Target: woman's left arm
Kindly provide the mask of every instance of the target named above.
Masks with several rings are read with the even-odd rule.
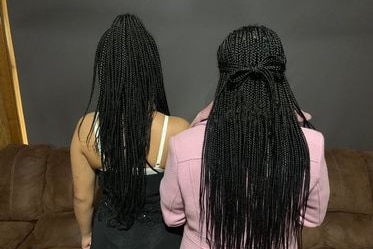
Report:
[[[310,189],[309,198],[308,198],[306,211],[304,217],[304,226],[309,227],[315,227],[321,225],[325,217],[327,210],[330,193],[329,180],[327,166],[324,153],[324,139],[320,132],[320,142],[318,147],[320,150],[320,158],[318,161],[317,173],[315,173],[315,177],[319,178],[314,187]]]

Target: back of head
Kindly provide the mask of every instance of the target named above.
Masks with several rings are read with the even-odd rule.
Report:
[[[157,47],[153,38],[145,28],[139,19],[133,15],[128,14],[117,16],[111,26],[102,36],[97,47],[95,60],[93,86],[96,80],[99,82],[99,94],[95,116],[98,121],[98,128],[96,136],[99,143],[102,165],[104,172],[104,189],[110,192],[111,202],[115,210],[118,221],[122,223],[123,228],[128,228],[132,225],[136,212],[140,212],[144,199],[144,169],[150,141],[150,130],[154,111],[158,111],[169,115],[168,107],[165,94],[160,60]]]
[[[220,77],[211,113],[208,119],[205,135],[200,195],[201,209],[201,220],[206,222],[207,235],[213,248],[287,248],[300,234],[302,227],[300,218],[305,208],[308,194],[309,178],[309,156],[307,144],[296,118],[296,113],[303,116],[285,77],[286,60],[281,42],[276,33],[264,26],[248,26],[234,31],[224,40],[218,50],[218,60]]]
[[[154,105],[152,108],[163,112],[169,113],[163,85],[163,78],[160,59],[158,52],[157,46],[153,38],[144,26],[138,17],[130,14],[126,14],[117,16],[110,27],[102,36],[97,47],[94,67],[95,71],[94,77],[98,77],[100,88],[99,102],[103,103],[107,106],[117,107],[120,98],[125,99],[128,108],[132,106],[132,110],[137,111],[136,102],[143,106]]]

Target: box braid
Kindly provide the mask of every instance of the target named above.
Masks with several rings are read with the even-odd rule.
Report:
[[[103,35],[100,40],[96,51],[92,89],[89,103],[91,102],[96,80],[99,82],[99,95],[94,120],[98,120],[98,130],[96,135],[96,148],[100,145],[101,160],[104,173],[103,188],[110,196],[110,202],[115,211],[115,219],[121,223],[123,229],[129,229],[132,225],[137,214],[142,211],[145,195],[144,190],[146,157],[149,150],[151,124],[154,111],[158,111],[170,116],[165,93],[160,59],[155,41],[136,16],[127,14],[117,16],[111,26]],[[87,142],[93,133],[93,122]]]
[[[223,41],[218,50],[218,60],[220,77],[212,110],[207,122],[203,151],[200,197],[201,214],[200,227],[206,230],[206,237],[211,248],[221,249],[246,248],[255,249],[286,248],[300,238],[309,190],[310,170],[310,161],[307,143],[297,120],[296,113],[304,118],[304,126],[311,127],[310,123],[306,121],[285,77],[285,68],[286,60],[281,42],[276,33],[264,26],[248,26],[234,31]],[[206,227],[201,227],[205,220]]]

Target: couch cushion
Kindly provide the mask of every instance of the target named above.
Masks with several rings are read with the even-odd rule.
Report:
[[[369,151],[364,153],[364,157],[368,167],[369,177],[371,185],[372,200],[373,198],[373,151]]]
[[[356,151],[345,149],[340,149],[336,150],[328,150],[326,154],[330,184],[330,191],[331,189],[328,211],[337,211],[354,213],[359,214],[373,214],[372,187],[370,183],[367,164],[364,158],[364,154]]]
[[[323,242],[321,238],[322,236],[322,231],[320,227],[311,228],[305,227],[303,228],[302,237],[302,241],[303,249],[309,249],[317,247]]]
[[[58,212],[65,211],[69,211],[73,210],[73,192],[72,177],[70,163],[70,156],[68,148],[60,148],[58,149],[54,149],[50,151],[47,161],[46,180],[46,185],[43,198],[44,210],[47,211],[53,211]]]
[[[47,248],[50,249],[81,249],[81,247],[49,247],[51,248]]]
[[[47,155],[50,148],[49,146],[37,145],[39,146],[9,146],[0,151],[0,220],[16,220],[29,221],[38,219],[42,212],[42,194],[44,187],[45,180],[46,161]]]
[[[348,249],[360,249],[373,248],[373,217],[368,215],[355,214],[341,213],[328,213],[325,221],[325,225],[323,229],[323,236],[326,240],[326,244],[331,248]]]
[[[33,229],[33,224],[30,222],[21,222],[13,221],[7,222],[4,221],[0,222],[0,248],[13,249],[17,248],[32,231]]]
[[[70,247],[80,247],[80,235],[79,228],[74,215],[72,211],[71,212],[49,213],[42,216],[36,224],[34,231],[32,235],[34,237],[33,240],[34,245],[38,248]]]

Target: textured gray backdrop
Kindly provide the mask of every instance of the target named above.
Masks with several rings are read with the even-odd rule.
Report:
[[[373,80],[373,0],[347,0],[279,1],[259,0],[255,1],[243,0],[220,1],[204,0],[139,0],[135,1],[121,0],[47,0],[13,0],[7,2],[9,12],[27,129],[30,143],[47,143],[59,146],[68,146],[76,122],[83,113],[87,103],[91,84],[93,59],[96,46],[99,38],[117,14],[129,12],[138,15],[155,38],[160,50],[167,94],[172,114],[182,116],[191,121],[194,115],[212,98],[217,81],[216,50],[227,34],[234,29],[247,24],[264,24],[276,31],[282,39],[288,59],[287,73],[288,79],[303,109],[313,113],[313,124],[325,134],[327,147],[346,147],[366,149],[373,149]]]

